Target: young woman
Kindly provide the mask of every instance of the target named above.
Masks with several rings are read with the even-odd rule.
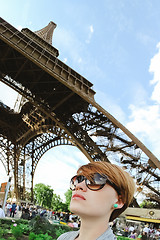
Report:
[[[79,216],[81,220],[81,225],[79,231],[73,231],[62,234],[57,240],[111,240],[116,239],[110,227],[109,226],[109,222],[111,222],[121,214],[129,205],[133,197],[135,189],[135,184],[131,176],[126,172],[122,169],[116,165],[106,162],[102,162],[98,161],[96,162],[92,162],[86,165],[81,166],[77,171],[77,175],[72,178],[70,183],[70,187],[72,191],[72,197],[71,201],[70,206],[71,211]]]

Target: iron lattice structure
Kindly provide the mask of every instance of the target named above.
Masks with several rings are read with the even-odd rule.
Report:
[[[150,198],[160,203],[159,196],[160,162],[134,135],[110,114],[99,105],[94,99],[95,92],[92,88],[93,84],[58,59],[59,51],[51,45],[53,31],[56,26],[52,21],[48,26],[35,33],[26,28],[19,31],[0,17],[0,80],[7,85],[18,92],[21,99],[17,101],[14,110],[2,103],[0,106],[0,159],[4,165],[7,173],[13,172],[14,176],[14,187],[17,199],[25,199],[26,179],[30,175],[31,192],[33,193],[33,179],[36,168],[39,161],[46,151],[58,145],[72,145],[81,150],[90,161],[104,161],[115,162],[125,168],[135,179],[138,185],[138,190],[150,194]]]

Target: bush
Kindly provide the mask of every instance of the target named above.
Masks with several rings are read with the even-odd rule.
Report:
[[[127,240],[132,239],[127,237],[122,236],[117,236],[117,240]]]
[[[54,225],[52,224],[46,219],[39,216],[36,216],[36,217],[32,219],[29,223],[29,225],[31,229],[32,232],[36,234],[45,234],[47,233],[52,236],[56,237],[55,230],[56,229],[52,226]]]
[[[31,228],[31,231],[36,234],[46,234],[46,233],[50,236],[51,236],[56,239],[63,233],[66,232],[75,230],[66,225],[62,225],[52,224],[46,219],[39,216],[36,216],[36,217],[31,220],[30,220],[29,224]]]
[[[8,240],[16,240],[16,238],[14,237],[8,237]]]
[[[0,219],[0,224],[1,228],[3,226],[4,229],[10,229],[10,227],[13,223],[20,224],[28,225],[28,220],[18,219],[17,220],[15,219],[16,220],[4,218],[2,219]]]
[[[29,235],[30,231],[31,231],[31,227],[27,224],[20,223],[19,226],[21,229],[23,234],[28,235]]]
[[[62,234],[66,232],[66,230],[61,228],[61,227],[57,228],[56,229],[56,236],[58,237]]]
[[[32,232],[29,234],[29,240],[53,240],[53,238],[46,233],[47,234],[36,234]]]
[[[2,237],[6,235],[9,231],[8,229],[2,229],[1,227],[0,232],[0,239],[2,239]]]
[[[35,218],[29,221],[27,220],[18,220],[6,219],[4,220],[0,219],[0,240],[4,239],[13,240],[24,239],[28,239],[33,240],[31,239],[42,240],[48,240],[52,239],[56,240],[62,233],[70,231],[77,230],[66,225],[52,224],[46,219],[39,216],[36,216]]]
[[[11,226],[12,233],[16,239],[20,238],[23,234],[21,227],[16,224],[15,224]]]

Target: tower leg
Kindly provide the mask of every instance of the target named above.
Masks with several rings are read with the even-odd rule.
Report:
[[[19,200],[19,196],[18,185],[18,166],[17,151],[17,147],[15,144],[14,149],[14,191],[16,199]]]

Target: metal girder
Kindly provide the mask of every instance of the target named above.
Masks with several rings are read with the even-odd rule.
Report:
[[[28,30],[20,32],[4,20],[0,18],[0,80],[18,92],[25,100],[23,104],[17,113],[1,105],[2,113],[0,117],[1,126],[0,130],[0,134],[10,141],[14,147],[10,149],[13,159],[11,160],[15,175],[15,187],[17,196],[22,198],[25,191],[25,171],[29,171],[31,178],[31,188],[33,191],[33,179],[37,164],[44,153],[58,144],[73,145],[80,149],[87,157],[91,161],[105,161],[116,162],[130,172],[132,176],[136,179],[138,187],[144,186],[159,197],[159,185],[160,163],[158,159],[127,129],[110,114],[94,101],[95,92],[92,88],[93,84],[58,59],[55,54],[56,49],[53,54],[49,46],[44,49],[41,40],[32,31]]]

